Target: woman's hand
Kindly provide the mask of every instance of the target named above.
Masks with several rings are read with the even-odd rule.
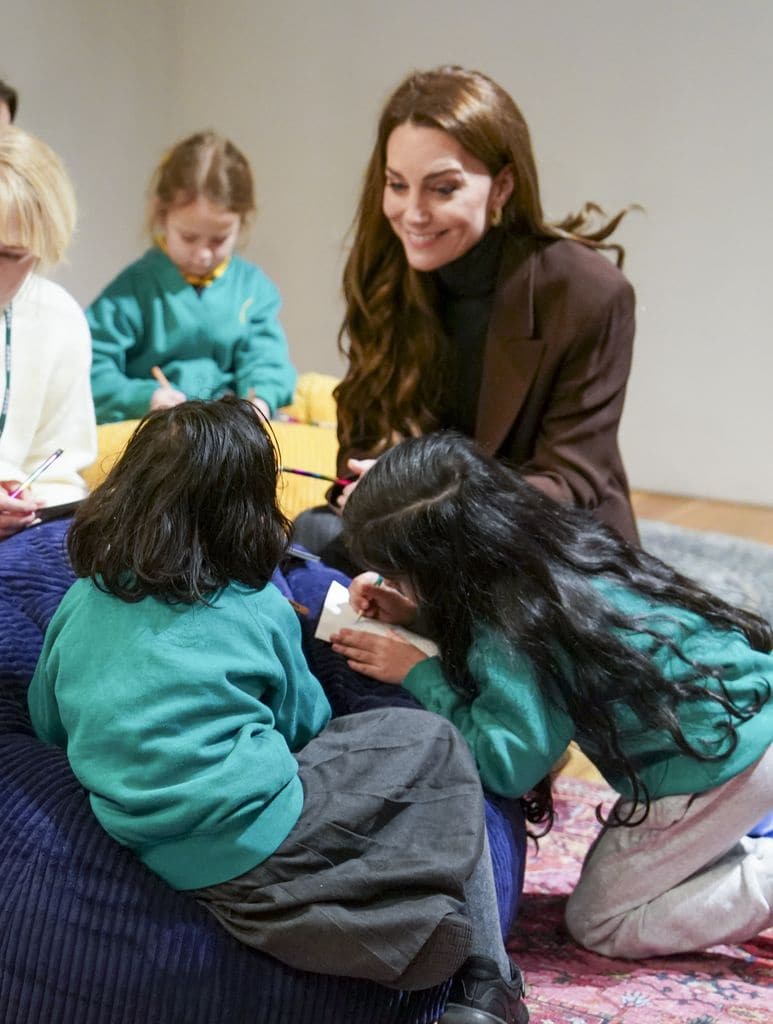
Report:
[[[30,497],[29,491],[24,491],[18,498],[11,498],[10,494],[20,485],[18,481],[2,481],[0,485],[0,541],[31,525],[36,519],[37,510],[46,503]]]
[[[361,630],[344,629],[331,636],[332,649],[347,659],[349,667],[380,682],[400,685],[414,666],[428,657],[424,652],[403,639],[397,634],[390,631],[389,635],[384,636]]]
[[[167,387],[161,386],[152,394],[150,402],[150,410],[157,410],[170,408],[187,401],[187,396],[180,391],[172,387]]]
[[[416,617],[417,605],[387,581],[377,582],[380,578],[375,572],[365,572],[352,579],[349,589],[349,602],[353,609],[361,616],[392,624],[412,625]]]
[[[362,477],[375,463],[375,459],[352,459],[347,460],[347,466],[351,473],[355,474],[356,478],[344,488],[336,500],[337,509],[339,513],[342,512],[349,497],[356,487]]]

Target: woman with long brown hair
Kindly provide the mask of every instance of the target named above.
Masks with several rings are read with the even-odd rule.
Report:
[[[338,390],[339,473],[350,473],[354,482],[375,458],[401,438],[452,427],[476,439],[486,450],[515,464],[530,483],[563,504],[587,508],[630,541],[638,539],[617,437],[631,357],[634,328],[634,291],[619,270],[624,250],[608,240],[626,211],[607,220],[593,203],[555,225],[545,219],[527,123],[509,94],[487,76],[457,66],[410,74],[391,96],[382,113],[355,220],[353,244],[344,272],[345,315],[338,342],[350,363]],[[322,551],[341,528],[336,517],[310,513],[301,520],[296,538]],[[597,251],[614,250],[618,267]],[[346,495],[331,495],[339,511]]]

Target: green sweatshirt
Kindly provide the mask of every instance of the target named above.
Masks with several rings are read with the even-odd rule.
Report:
[[[319,733],[329,720],[330,708],[319,683],[309,672],[301,649],[300,629],[293,609],[272,583],[257,591],[235,584],[221,591],[211,605],[171,605],[151,597],[132,604],[100,591],[90,579],[78,579],[64,597],[49,626],[28,696],[32,725],[40,739],[65,749],[74,773],[88,792],[95,815],[109,834],[134,851],[145,864],[177,889],[198,888],[234,878],[267,859],[290,833],[302,810],[303,792],[293,754]]]
[[[214,399],[229,390],[245,398],[250,388],[274,410],[292,400],[297,375],[290,361],[285,336],[277,318],[281,299],[275,286],[257,266],[233,255],[224,274],[201,290],[186,282],[170,259],[159,248],[152,248],[118,275],[85,312],[92,335],[92,388],[98,424],[141,417],[148,411],[152,394],[159,386],[151,375],[152,366],[159,365],[172,385],[190,398]]]
[[[405,679],[405,686],[427,709],[449,718],[465,737],[476,760],[484,785],[497,794],[516,798],[522,796],[550,771],[570,741],[574,739],[614,788],[624,796],[631,796],[628,781],[603,762],[595,738],[579,731],[571,718],[539,691],[530,661],[524,656],[508,654],[500,640],[489,632],[480,632],[467,659],[470,673],[480,687],[479,695],[471,701],[451,689],[437,657],[418,663]],[[773,741],[773,699],[768,699],[758,714],[743,723],[734,719],[739,739],[734,751],[720,761],[700,761],[680,751],[669,732],[644,727],[624,701],[626,680],[620,679],[621,699],[614,704],[621,746],[638,770],[653,800],[668,795],[704,792],[725,782],[750,766]],[[765,682],[773,687],[773,655],[754,651],[740,633],[718,630],[696,614],[673,607],[655,606],[621,587],[601,583],[600,588],[608,600],[626,614],[648,616],[649,624],[670,636],[686,656],[707,665],[721,667],[729,696],[744,708],[765,692]],[[715,701],[703,700],[680,704],[680,723],[689,741],[700,750],[710,752],[727,717]],[[653,655],[662,673],[671,680],[685,679],[692,669],[665,649]],[[645,652],[654,643],[647,633],[627,632],[624,637],[631,646]]]

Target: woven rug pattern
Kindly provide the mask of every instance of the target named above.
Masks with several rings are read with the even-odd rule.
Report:
[[[600,802],[608,809],[614,793],[603,784],[559,777],[555,785],[557,822],[550,834],[540,841],[537,853],[530,842],[526,871],[525,891],[518,920],[508,943],[512,956],[523,970],[528,983],[531,1024],[748,1024],[769,1024],[773,1019],[773,931],[769,931],[741,946],[718,946],[704,953],[656,958],[641,961],[611,960],[581,949],[571,940],[562,923],[565,900],[578,876],[584,855],[599,827],[594,812]]]

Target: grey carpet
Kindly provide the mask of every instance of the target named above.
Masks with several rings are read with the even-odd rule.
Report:
[[[721,533],[694,530],[641,518],[638,523],[643,548],[730,603],[755,610],[773,623],[773,546]]]

